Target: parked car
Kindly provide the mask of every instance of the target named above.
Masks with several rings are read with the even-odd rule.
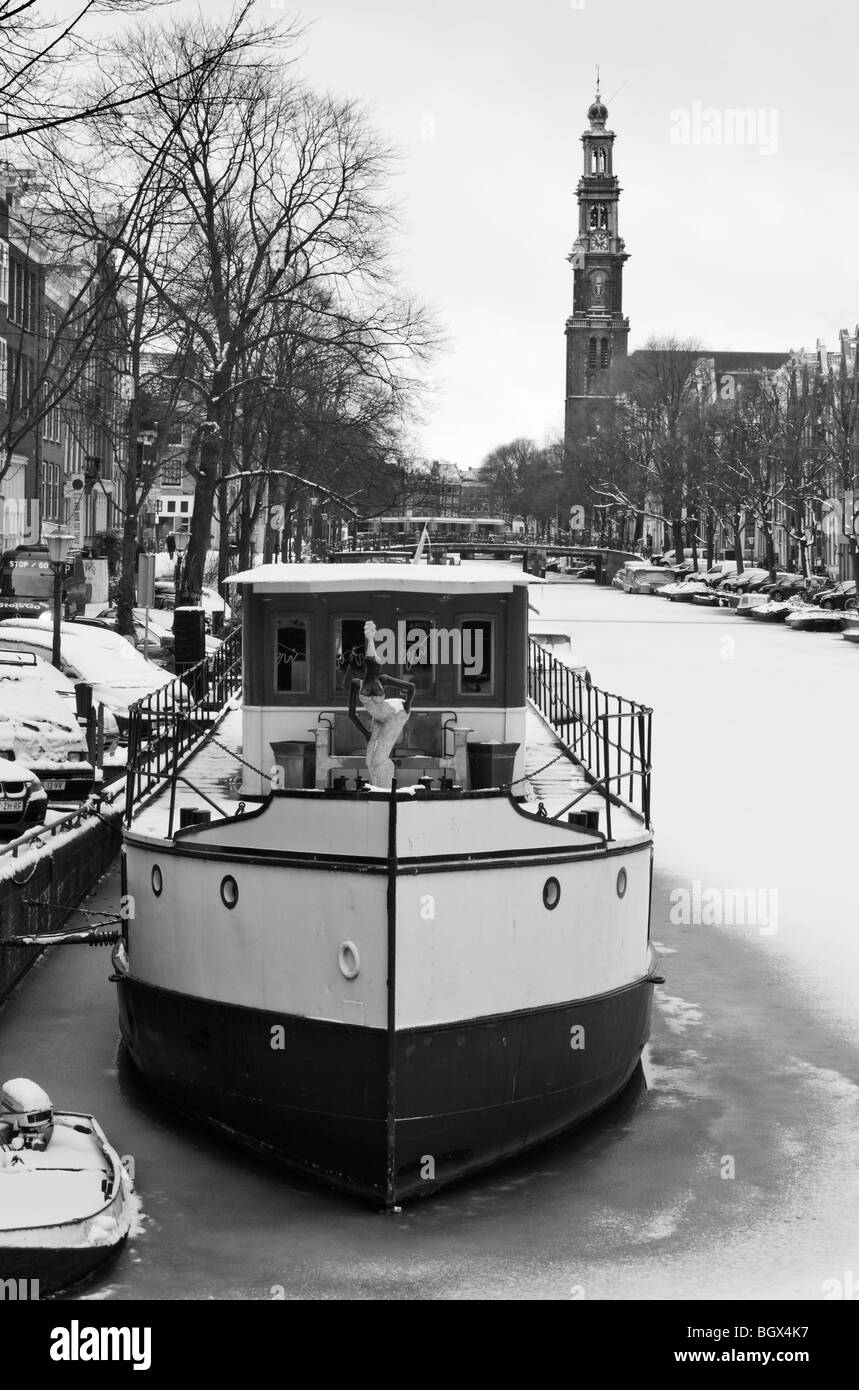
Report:
[[[36,774],[16,758],[13,751],[0,747],[0,838],[16,837],[31,828],[44,823],[48,805],[48,797]]]
[[[157,660],[162,659],[157,649],[152,650],[152,638],[153,632],[164,651],[163,655],[165,660],[174,656],[175,640],[173,631],[174,609],[153,609],[149,610],[150,655]],[[144,642],[146,609],[134,608],[135,629],[138,639],[135,644],[138,650],[144,652]],[[205,655],[210,655],[219,649],[222,644],[222,639],[212,637],[207,633],[205,637]],[[115,626],[117,612],[116,607],[101,609],[96,617],[110,621]]]
[[[723,560],[715,563],[710,568],[698,573],[698,577],[708,584],[717,584],[737,573],[737,562],[733,560]]]
[[[61,624],[61,664],[63,672],[74,681],[85,681],[93,685],[93,702],[101,702],[113,713],[122,735],[126,733],[130,722],[129,705],[171,683],[174,677],[140,655],[129,642],[114,632],[73,623]],[[50,662],[52,651],[52,629],[50,623],[7,620],[0,623],[0,650],[31,651]]]
[[[51,679],[43,676],[48,668],[33,653],[17,651],[0,651],[0,754],[12,756],[36,774],[45,790],[54,799],[85,799],[93,789],[96,771],[90,759],[85,736],[79,724],[75,708],[57,692]]]
[[[225,624],[231,620],[232,610],[215,589],[204,586],[201,595],[201,605],[206,612],[207,626],[211,624],[211,618],[214,613],[222,613]],[[154,584],[155,607],[159,609],[173,609],[175,605],[175,582],[169,579],[155,579]],[[538,563],[541,570],[545,567],[545,562],[543,558]]]
[[[855,600],[856,594],[856,580],[849,579],[836,584],[831,588],[823,590],[812,601],[822,609],[834,611],[842,611],[856,605],[850,600]]]
[[[122,636],[137,650],[156,662],[165,661],[172,657],[174,644],[172,632],[149,621],[148,636],[145,621],[145,610],[133,610],[134,624],[134,638],[119,633],[116,609],[107,609],[95,616],[78,617],[75,622],[87,626],[99,627]],[[137,615],[138,611],[144,615],[144,621],[138,620]],[[160,610],[150,610],[154,613]]]
[[[730,574],[722,580],[718,587],[721,592],[732,593],[739,593],[750,590],[754,591],[769,580],[769,571],[761,568],[748,567],[740,574]]]

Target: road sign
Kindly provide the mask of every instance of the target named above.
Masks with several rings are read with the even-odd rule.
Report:
[[[156,558],[154,554],[141,554],[138,559],[137,596],[137,606],[148,608],[154,606],[154,592],[155,564]]]
[[[570,521],[570,528],[573,530],[583,530],[585,526],[585,510],[583,506],[579,505],[573,505],[570,509],[569,517]]]

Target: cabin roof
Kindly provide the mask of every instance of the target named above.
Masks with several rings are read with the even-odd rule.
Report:
[[[367,591],[466,593],[503,593],[528,584],[529,576],[507,564],[477,562],[459,566],[394,564],[383,561],[352,564],[268,564],[228,577],[227,583],[249,585],[257,593],[299,593]]]

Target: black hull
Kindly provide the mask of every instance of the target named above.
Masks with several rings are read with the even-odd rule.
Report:
[[[140,983],[121,971],[117,977],[121,1031],[133,1064],[157,1091],[183,1111],[213,1125],[256,1152],[384,1207],[418,1199],[565,1131],[609,1103],[632,1078],[649,1032],[652,984],[649,978],[603,996],[541,1009],[395,1033],[390,1066],[386,1031],[284,1016],[199,999]],[[572,1029],[583,1028],[583,1047],[571,1047]],[[272,1029],[283,1028],[283,1047],[272,1048]]]
[[[28,1294],[31,1281],[38,1281],[38,1298],[68,1291],[86,1281],[114,1260],[125,1243],[126,1235],[111,1246],[94,1248],[84,1246],[66,1249],[47,1247],[25,1249],[3,1250],[0,1245],[0,1279],[19,1280],[19,1297],[37,1296]],[[7,1290],[6,1299],[11,1297]]]

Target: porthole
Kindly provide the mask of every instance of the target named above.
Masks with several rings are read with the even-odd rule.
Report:
[[[227,876],[222,879],[220,887],[220,892],[222,901],[225,907],[232,910],[237,905],[239,894],[238,884],[233,876]]]
[[[338,967],[345,978],[350,980],[356,978],[360,970],[360,956],[357,946],[351,940],[341,943],[338,954]]]
[[[553,877],[548,879],[544,885],[543,892],[543,903],[547,910],[554,910],[559,904],[561,896],[560,884],[556,878]]]
[[[163,876],[160,868],[157,864],[152,866],[151,877],[151,882],[152,890],[155,896],[159,897],[163,890]]]
[[[627,872],[625,868],[621,868],[618,873],[616,883],[616,889],[618,897],[622,899],[626,895],[628,880]]]

